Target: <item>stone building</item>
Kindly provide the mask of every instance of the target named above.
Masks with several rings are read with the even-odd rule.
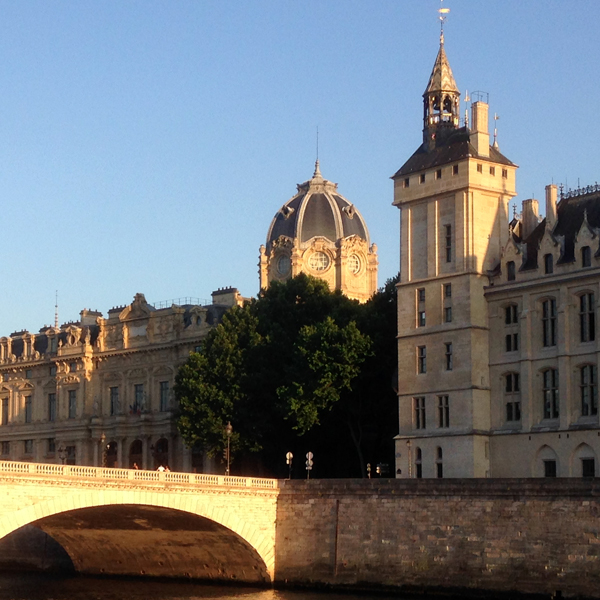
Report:
[[[301,273],[306,273],[326,281],[331,289],[338,289],[351,298],[366,302],[377,289],[377,249],[375,244],[370,244],[369,233],[365,222],[357,208],[337,192],[337,184],[323,179],[317,160],[313,177],[308,181],[297,186],[297,194],[284,204],[272,220],[267,237],[266,247],[261,245],[259,268],[261,290],[267,288],[271,281],[284,281]]]
[[[198,346],[211,328],[228,308],[243,301],[236,288],[226,288],[212,293],[212,304],[204,306],[197,302],[185,300],[181,303],[155,307],[147,303],[143,294],[137,294],[130,305],[112,308],[105,319],[99,311],[82,310],[79,321],[56,327],[43,327],[37,335],[22,330],[0,340],[0,459],[125,467],[156,468],[161,464],[177,470],[207,469],[201,454],[185,447],[177,433],[172,390],[177,369]]]
[[[557,187],[547,187],[546,218],[540,222],[536,200],[525,200],[521,217],[510,219],[508,205],[516,194],[515,165],[501,153],[495,140],[490,146],[487,100],[481,93],[471,105],[471,121],[460,124],[460,95],[447,59],[442,35],[439,51],[424,96],[423,143],[394,176],[394,204],[401,209],[401,280],[398,286],[399,433],[396,440],[396,465],[398,477],[480,477],[585,476],[597,474],[600,442],[597,401],[597,368],[600,350],[596,337],[596,298],[600,292],[600,192],[596,186],[557,201]]]

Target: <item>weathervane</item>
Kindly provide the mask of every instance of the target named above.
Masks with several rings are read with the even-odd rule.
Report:
[[[447,15],[450,11],[450,9],[443,6],[443,1],[445,0],[440,0],[440,8],[438,8],[441,31],[440,32],[440,43],[443,44],[444,42],[444,24],[447,18]]]

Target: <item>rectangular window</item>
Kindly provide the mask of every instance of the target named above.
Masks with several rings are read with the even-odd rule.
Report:
[[[449,306],[444,308],[444,320],[447,324],[448,323],[452,322],[452,307]]]
[[[510,281],[514,281],[516,278],[516,271],[515,262],[513,261],[509,261],[506,263],[507,273],[507,280]]]
[[[510,373],[505,376],[506,414],[506,421],[521,421],[520,400],[520,378],[519,373]]]
[[[56,421],[56,393],[48,393],[48,421],[52,422]]]
[[[76,390],[68,390],[68,419],[75,419],[77,411],[77,394]]]
[[[427,366],[426,361],[426,346],[420,346],[417,348],[418,364],[418,374],[422,374],[426,373]]]
[[[409,178],[405,178],[404,181],[404,188],[408,188],[410,184],[410,180]]]
[[[424,173],[420,175],[420,182],[421,184],[425,183],[426,177]]]
[[[453,346],[451,342],[449,343],[445,343],[445,350],[446,370],[448,371],[452,371],[453,369]]]
[[[418,326],[420,327],[424,327],[426,323],[426,314],[424,310],[418,312]]]
[[[414,419],[415,429],[426,429],[426,416],[425,401],[425,397],[413,397],[414,415]]]
[[[7,425],[9,421],[9,400],[6,396],[5,398],[2,398],[2,415],[1,417],[2,421],[2,425]]]
[[[582,466],[582,477],[595,477],[595,462],[594,458],[584,458],[581,460]]]
[[[483,171],[483,165],[481,164],[477,164],[477,171],[478,173],[482,173]]]
[[[144,384],[134,384],[134,403],[131,412],[134,414],[141,414],[144,407]]]
[[[47,453],[50,454],[55,454],[56,450],[56,442],[55,438],[49,438],[47,441]]]
[[[442,178],[442,170],[440,169],[439,168],[436,172],[436,179],[438,179],[438,180]]]
[[[114,386],[109,388],[110,402],[110,415],[113,416],[118,414],[119,410],[119,386]]]
[[[29,455],[33,454],[33,440],[31,439],[27,439],[29,440],[24,440],[24,453]]]
[[[31,423],[32,421],[32,397],[30,396],[26,396],[25,399],[25,423]]]
[[[449,395],[443,395],[438,397],[438,428],[449,428]]]
[[[549,478],[553,478],[557,477],[557,473],[556,462],[555,460],[544,460],[544,477]]]
[[[56,337],[51,337],[50,340],[50,352],[52,353],[56,353],[57,351],[57,349],[58,341]]]
[[[57,373],[57,367],[54,365],[53,365],[49,367],[49,375],[51,376],[55,376]]]
[[[451,284],[445,284],[444,287],[444,297],[447,298],[451,298],[452,296],[452,288]]]
[[[580,384],[581,406],[581,416],[593,416],[598,414],[597,381],[597,367],[594,365],[586,365],[580,368]]]
[[[554,369],[549,369],[543,372],[543,392],[544,404],[543,409],[544,419],[555,419],[559,417],[558,377],[558,371]]]
[[[518,333],[514,333],[505,335],[505,340],[506,352],[512,352],[518,350]]]
[[[437,478],[443,478],[443,463],[441,462],[437,462],[436,465],[436,472]]]
[[[506,169],[502,169],[502,178],[506,179],[507,177],[508,179],[508,170]]]
[[[425,300],[425,289],[423,288],[419,288],[417,291],[418,301],[420,302],[424,302]]]
[[[70,362],[69,368],[70,372],[76,372],[77,368],[77,364],[76,362],[72,362],[71,364]]]
[[[445,225],[445,252],[446,262],[448,263],[452,261],[452,225]]]
[[[495,167],[490,165],[489,170],[490,175],[495,176]]]
[[[67,446],[66,449],[66,464],[71,465],[75,465],[76,463],[76,446],[72,445],[73,446]]]
[[[1,442],[1,452],[2,456],[9,456],[10,454],[10,442],[6,441],[2,441],[4,442]]]
[[[459,166],[457,165],[453,165],[452,171],[453,175],[457,175],[459,172]]]
[[[169,383],[170,382],[166,381],[159,382],[160,392],[160,405],[159,409],[161,412],[165,412],[168,410],[169,400]]]
[[[552,274],[553,272],[553,255],[551,254],[548,254],[544,255],[544,264],[545,274]]]
[[[506,420],[510,422],[517,421],[521,421],[520,401],[512,401],[506,403]]]
[[[556,299],[547,299],[542,304],[542,315],[543,337],[543,346],[548,347],[556,345]]]
[[[505,324],[509,325],[510,324],[514,324],[518,323],[518,309],[517,305],[513,304],[505,307]]]
[[[31,379],[32,377],[32,371],[31,369],[27,369],[25,372],[25,378],[27,379]]]
[[[593,292],[580,295],[580,308],[579,312],[580,324],[580,341],[583,342],[595,341],[595,300]]]

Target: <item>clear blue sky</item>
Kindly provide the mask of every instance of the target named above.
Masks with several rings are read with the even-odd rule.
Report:
[[[235,286],[247,297],[258,292],[258,249],[277,210],[313,172],[317,126],[319,127],[321,172],[363,213],[380,256],[379,283],[397,272],[399,263],[399,215],[392,203],[392,175],[415,150],[421,141],[422,97],[439,45],[438,0],[324,0],[280,1],[32,0],[0,3],[0,194],[2,210],[0,336],[23,328],[33,332],[53,321],[55,289],[59,290],[60,321],[76,320],[82,307],[102,310],[130,302],[137,291],[153,302],[184,296],[207,298],[216,287]],[[488,91],[491,114],[499,113],[499,148],[520,167],[517,177],[519,200],[534,196],[542,200],[547,183],[590,184],[599,179],[600,44],[597,1],[444,0],[451,11],[446,26],[446,49],[459,89]]]

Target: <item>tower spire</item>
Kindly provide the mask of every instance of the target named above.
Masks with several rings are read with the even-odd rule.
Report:
[[[58,292],[56,289],[55,294],[55,313],[54,326],[57,330],[59,326],[58,306]]]

